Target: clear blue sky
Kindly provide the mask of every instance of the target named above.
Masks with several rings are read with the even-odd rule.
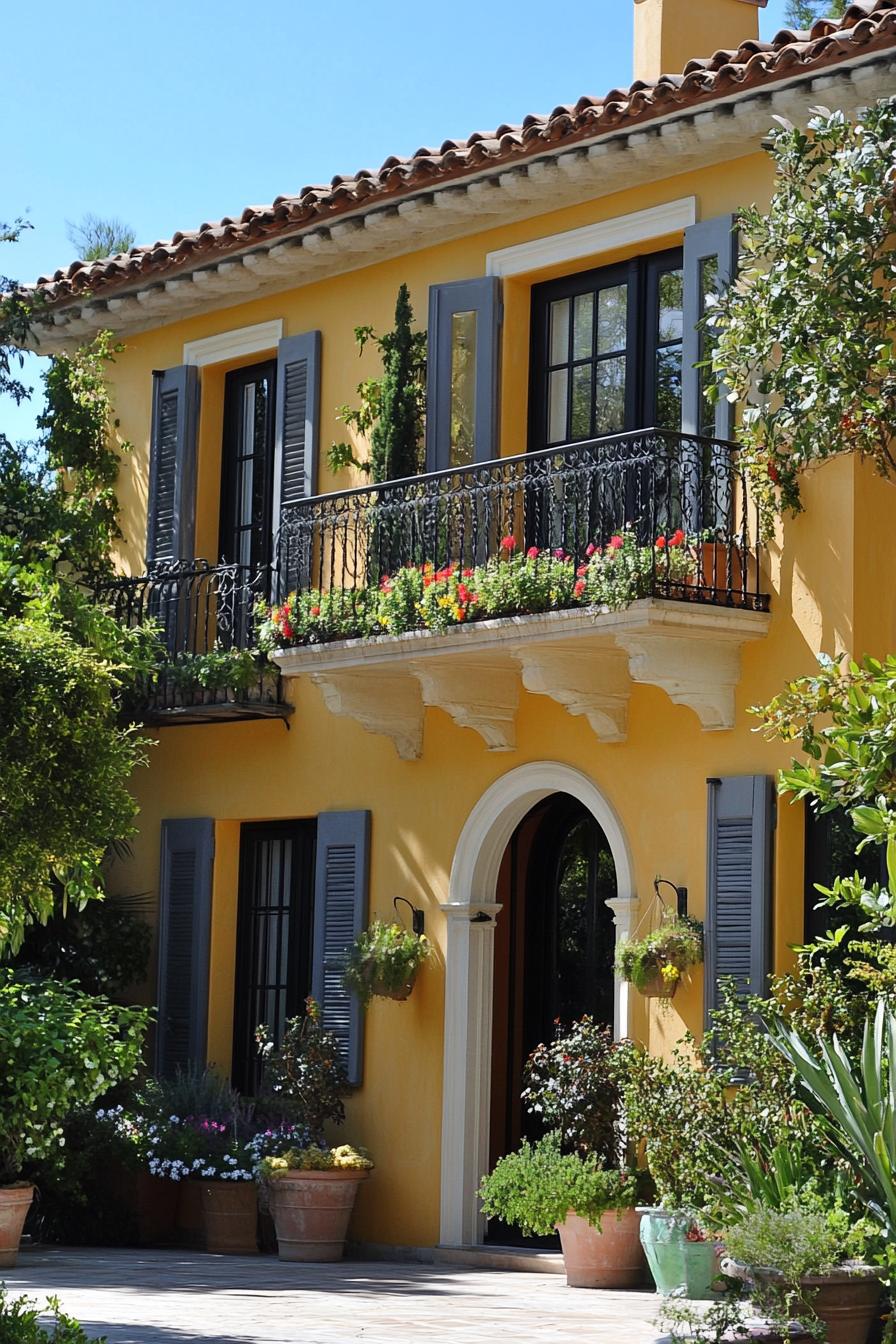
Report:
[[[8,108],[0,219],[24,215],[33,226],[18,245],[0,252],[0,271],[28,281],[73,259],[65,225],[89,212],[122,218],[145,244],[301,188],[364,167],[377,168],[384,158],[509,122],[630,81],[632,0],[600,0],[572,9],[524,0],[507,7],[469,0],[430,4],[416,0],[254,0],[131,0],[118,6],[96,0],[6,0],[2,19],[4,100]],[[13,439],[32,433],[34,410],[0,406],[0,425]],[[761,19],[764,36],[783,25],[784,0],[771,0]]]

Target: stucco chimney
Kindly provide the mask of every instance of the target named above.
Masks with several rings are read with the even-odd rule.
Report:
[[[759,8],[765,7],[767,0],[634,0],[634,79],[652,83],[662,74],[679,74],[690,58],[711,56],[717,49],[735,49],[745,40],[759,38]]]

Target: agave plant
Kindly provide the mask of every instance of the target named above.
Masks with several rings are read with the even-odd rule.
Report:
[[[888,1251],[891,1288],[896,1270],[896,1065],[896,1014],[880,999],[874,1017],[865,1021],[861,1056],[853,1062],[836,1036],[829,1040],[819,1037],[810,1046],[801,1034],[778,1018],[768,1023],[771,1040],[796,1072],[798,1089],[806,1105],[816,1115],[833,1146],[849,1164],[867,1200],[868,1212],[884,1230]],[[890,1321],[888,1339],[893,1337],[893,1325]]]

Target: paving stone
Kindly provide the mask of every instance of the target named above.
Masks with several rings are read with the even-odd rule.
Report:
[[[336,1265],[290,1265],[269,1257],[223,1257],[190,1252],[44,1248],[21,1253],[18,1267],[7,1272],[7,1288],[38,1298],[56,1294],[65,1310],[83,1322],[91,1337],[106,1335],[111,1344],[408,1344],[413,1341],[453,1344],[654,1344],[660,1338],[654,1324],[660,1300],[649,1292],[611,1292],[569,1289],[561,1276],[475,1269],[459,1266],[346,1261]]]

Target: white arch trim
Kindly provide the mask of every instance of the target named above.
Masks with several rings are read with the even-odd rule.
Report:
[[[491,1070],[493,967],[495,919],[501,908],[496,902],[497,883],[502,856],[517,825],[538,802],[555,793],[566,793],[578,799],[595,817],[607,838],[616,867],[617,897],[609,903],[614,913],[617,941],[629,934],[636,901],[633,867],[626,837],[615,810],[593,782],[580,771],[558,762],[538,762],[516,767],[496,781],[476,803],[461,831],[451,869],[448,901],[441,906],[447,920],[441,1176],[440,1242],[446,1246],[480,1244],[485,1230],[475,1193],[488,1164]],[[628,1034],[628,988],[617,979],[614,1008],[616,1037]]]

